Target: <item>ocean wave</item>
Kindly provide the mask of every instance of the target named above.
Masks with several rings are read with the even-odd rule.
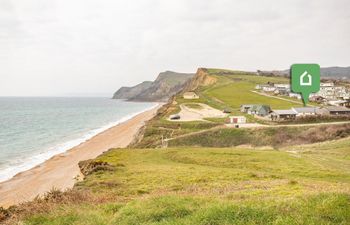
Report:
[[[134,113],[132,113],[121,118],[114,122],[108,124],[97,129],[94,129],[86,133],[79,138],[71,140],[61,144],[52,147],[41,153],[28,157],[20,159],[15,160],[6,165],[3,165],[2,169],[0,166],[0,182],[3,182],[12,178],[17,174],[31,169],[43,163],[54,156],[65,152],[87,141],[93,137],[115,126],[127,121],[140,114],[155,108],[160,104],[155,104],[150,107]]]

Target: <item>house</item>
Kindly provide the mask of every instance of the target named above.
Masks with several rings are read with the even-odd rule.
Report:
[[[271,120],[291,120],[296,118],[297,113],[293,110],[274,110],[271,114]]]
[[[269,114],[272,110],[271,110],[270,106],[266,105],[253,105],[253,107],[248,110],[248,113],[251,114],[261,116],[265,116]]]
[[[262,87],[262,90],[265,92],[273,92],[277,89],[275,87],[271,86],[266,86]]]
[[[320,87],[333,87],[334,85],[334,83],[333,82],[329,82],[323,83],[325,82],[321,83],[320,82]]]
[[[186,92],[183,94],[183,98],[186,99],[199,99],[199,96],[194,92]]]
[[[319,107],[317,108],[316,109],[316,113],[317,115],[321,115],[326,116],[324,115],[329,115],[329,111],[325,108],[323,107]]]
[[[296,116],[309,116],[316,115],[316,108],[314,107],[300,107],[294,108],[293,106],[292,110],[296,113]]]
[[[289,89],[290,89],[290,84],[274,84],[274,87],[278,88]]]
[[[350,107],[350,101],[344,100],[335,100],[331,101],[328,101],[328,104],[332,106],[337,106]]]
[[[331,115],[350,115],[350,109],[349,109],[345,107],[337,106],[329,106],[324,108],[328,111],[328,113]]]
[[[227,119],[230,119],[227,121],[231,124],[242,124],[246,123],[246,117],[242,116],[231,116]]]
[[[324,86],[322,87],[321,85],[319,92],[317,92],[317,94],[327,99],[333,99],[335,98],[334,87],[335,86]]]
[[[254,105],[250,104],[247,104],[249,105],[241,105],[240,107],[240,111],[246,113],[248,113],[248,110]]]
[[[250,104],[252,105],[241,105],[241,112],[244,112],[249,114],[261,116],[265,116],[269,114],[271,111],[271,110],[270,106],[266,105],[254,104]]]
[[[317,95],[310,95],[310,96],[309,100],[315,102],[320,103],[324,102],[325,98],[321,96]]]
[[[272,87],[270,84],[260,84],[256,85],[255,89],[261,90],[260,89]]]
[[[276,94],[288,96],[290,91],[290,90],[284,87],[276,87],[275,91],[273,92]]]
[[[344,102],[342,106],[349,108],[350,108],[350,99],[346,99],[346,100],[345,104]]]
[[[321,83],[320,91],[315,94],[319,95],[328,100],[344,100],[349,98],[350,97],[350,93],[348,89],[344,86],[336,86],[332,83],[323,83],[322,85]]]
[[[343,86],[335,86],[334,88],[334,92],[336,93],[334,93],[336,97],[343,97],[347,96],[348,92],[347,94],[347,89]]]
[[[299,93],[295,93],[291,92],[289,93],[289,97],[300,99],[301,99],[301,95]]]

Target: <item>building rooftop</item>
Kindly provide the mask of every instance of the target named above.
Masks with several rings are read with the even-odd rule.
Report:
[[[294,108],[294,107],[291,109],[297,113],[314,113],[316,112],[316,108],[314,107],[298,107]]]
[[[268,105],[254,104],[256,105],[252,105],[251,108],[251,110],[255,111],[254,110],[258,111],[263,108],[268,111],[270,110],[270,106]]]
[[[331,112],[331,111],[346,112],[350,112],[350,109],[345,107],[337,106],[329,106],[325,107],[327,110]]]
[[[296,115],[297,113],[293,110],[274,110],[273,113],[279,115]]]
[[[244,116],[229,116],[229,118],[247,118]]]

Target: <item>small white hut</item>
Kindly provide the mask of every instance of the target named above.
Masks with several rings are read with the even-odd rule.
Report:
[[[186,92],[183,94],[183,98],[186,99],[199,99],[199,96],[194,92]]]

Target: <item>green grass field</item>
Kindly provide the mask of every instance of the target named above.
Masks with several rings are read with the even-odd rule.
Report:
[[[299,104],[291,102],[260,95],[252,92],[257,84],[263,84],[268,82],[283,83],[288,83],[288,79],[284,78],[274,77],[267,77],[248,75],[232,75],[223,77],[214,75],[220,81],[215,85],[205,90],[204,89],[202,93],[210,98],[214,98],[219,100],[231,107],[237,109],[244,104],[263,104],[270,105],[274,109],[288,109],[294,106],[301,106],[302,102]]]
[[[350,144],[349,139],[302,146],[287,147],[278,151],[269,148],[259,149],[241,148],[174,148],[154,150],[118,149],[107,152],[95,160],[106,162],[114,168],[113,170],[102,170],[96,171],[86,177],[85,181],[78,183],[76,189],[82,192],[91,190],[97,199],[80,202],[75,201],[58,204],[53,201],[37,203],[36,207],[40,208],[37,204],[50,205],[50,211],[32,214],[24,218],[25,224],[163,224],[348,224],[350,220],[350,168],[349,154]]]

